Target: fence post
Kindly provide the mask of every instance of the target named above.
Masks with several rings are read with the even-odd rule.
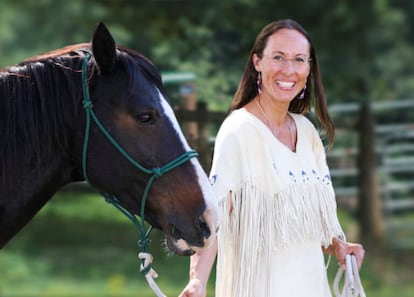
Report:
[[[196,111],[197,105],[196,107],[197,102],[194,83],[190,82],[185,82],[180,87],[180,93],[182,97],[181,108],[188,111]],[[198,134],[197,122],[193,121],[189,121],[184,123],[183,124],[183,131],[187,139],[190,144],[194,143],[197,139],[199,137]]]
[[[208,118],[208,114],[207,105],[205,102],[199,101],[197,104],[198,131],[197,146],[199,154],[199,159],[202,166],[207,173],[209,172],[211,163],[211,156],[209,146],[209,141]]]
[[[367,241],[366,243],[371,244],[382,245],[384,237],[384,227],[379,182],[376,163],[375,140],[374,118],[371,111],[370,103],[367,100],[361,104],[358,124],[359,138],[359,146],[358,165],[359,169],[358,186],[358,212],[362,238]]]

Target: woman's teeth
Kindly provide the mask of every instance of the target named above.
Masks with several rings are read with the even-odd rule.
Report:
[[[295,83],[293,82],[277,81],[276,80],[276,84],[281,87],[284,88],[291,88],[293,87]]]

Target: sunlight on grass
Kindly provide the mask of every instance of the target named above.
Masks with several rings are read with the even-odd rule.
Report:
[[[64,219],[76,219],[106,221],[124,223],[129,223],[125,216],[118,211],[115,207],[105,201],[103,197],[97,194],[75,194],[68,192],[63,192],[58,194],[39,212],[38,216],[56,215]]]

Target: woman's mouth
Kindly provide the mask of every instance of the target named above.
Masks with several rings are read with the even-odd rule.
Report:
[[[282,88],[289,89],[291,89],[295,86],[295,82],[281,81],[276,81],[276,85],[277,85]]]

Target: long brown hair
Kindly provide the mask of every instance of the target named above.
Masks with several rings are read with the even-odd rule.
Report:
[[[230,111],[241,108],[256,97],[258,93],[257,84],[257,72],[253,63],[253,55],[256,54],[259,58],[263,58],[263,52],[267,44],[268,38],[277,31],[281,29],[292,29],[298,31],[308,40],[310,47],[311,71],[306,83],[306,87],[305,94],[303,99],[294,98],[291,102],[289,108],[289,112],[303,114],[310,112],[311,108],[312,95],[314,98],[315,110],[317,119],[325,130],[329,140],[329,146],[333,145],[334,137],[334,126],[328,112],[325,93],[319,69],[317,58],[313,44],[308,34],[299,23],[293,20],[287,19],[283,19],[268,24],[262,29],[256,39],[246,64],[244,73],[231,103]]]

